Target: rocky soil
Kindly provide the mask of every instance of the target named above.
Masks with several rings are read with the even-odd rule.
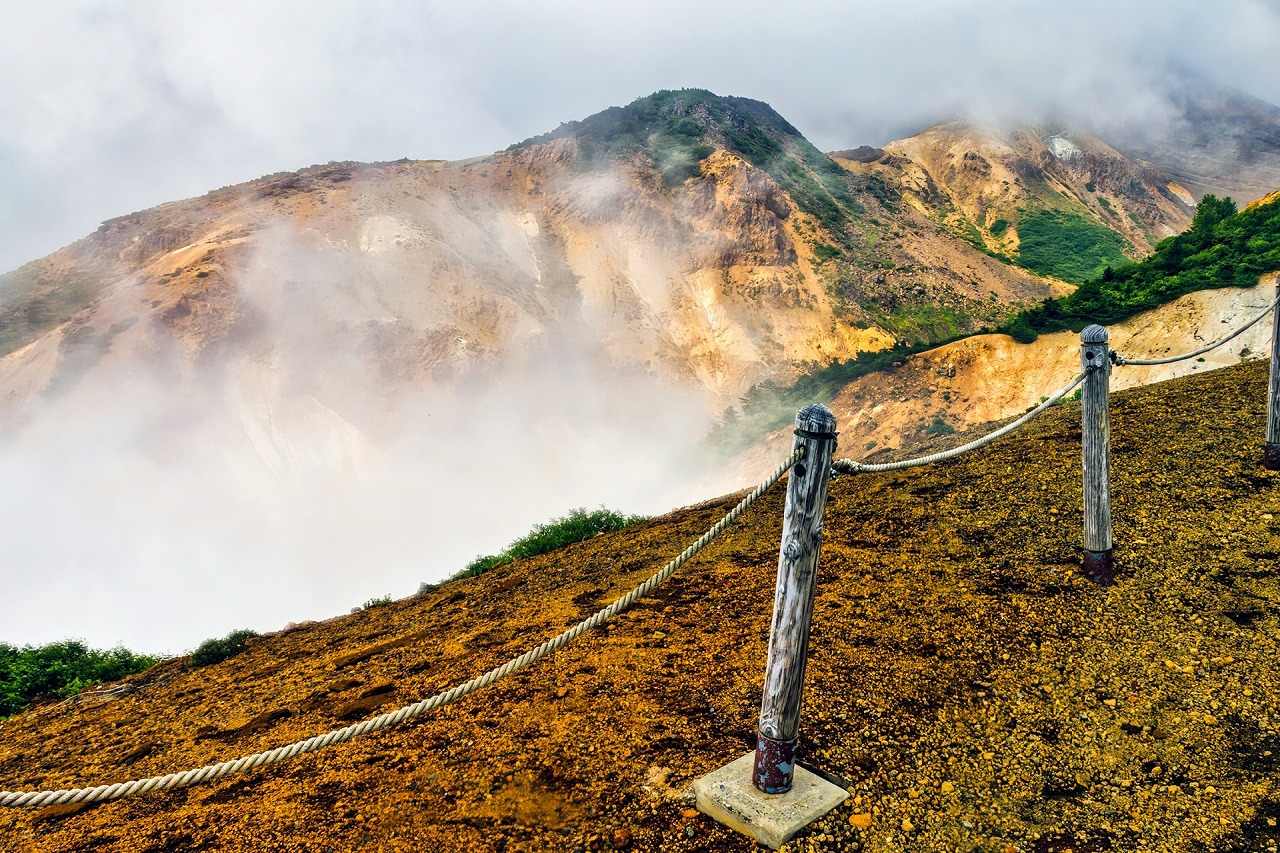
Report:
[[[849,800],[790,842],[786,850],[944,851],[1275,851],[1280,839],[1280,724],[1280,476],[1258,465],[1265,418],[1266,364],[1256,362],[1114,395],[1112,415],[1117,584],[1101,589],[1078,576],[1081,517],[1078,408],[1068,403],[993,446],[947,464],[897,473],[838,477],[831,487],[803,716],[802,761],[848,788]],[[725,536],[634,609],[513,678],[415,722],[222,782],[93,807],[0,811],[0,850],[33,853],[85,851],[544,850],[749,851],[756,846],[690,809],[689,782],[752,748],[780,535],[782,490],[776,488]],[[615,598],[675,555],[733,504],[729,496],[382,607],[260,638],[239,657],[199,670],[176,658],[130,680],[136,691],[118,698],[47,705],[0,724],[0,789],[15,790],[76,786],[159,774],[288,743],[432,694],[525,650]]]

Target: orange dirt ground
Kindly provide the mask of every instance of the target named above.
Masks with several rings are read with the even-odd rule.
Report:
[[[1081,520],[1078,405],[1064,405],[1010,437],[952,463],[897,473],[834,479],[819,577],[802,725],[802,761],[850,789],[850,799],[787,845],[792,850],[1130,851],[1275,850],[1280,809],[1280,648],[1280,476],[1258,465],[1265,422],[1266,364],[1256,362],[1113,397],[1113,485],[1119,582],[1103,590],[1077,575]],[[780,485],[713,546],[632,610],[509,680],[406,725],[213,784],[80,809],[0,810],[0,850],[17,852],[584,850],[750,851],[756,845],[691,810],[688,783],[748,750],[753,743],[776,566],[783,490]],[[0,724],[0,789],[17,790],[81,786],[165,773],[279,746],[385,711],[458,683],[535,645],[620,595],[684,548],[735,502],[727,497],[375,609],[259,638],[240,656],[200,670],[173,659],[129,680],[137,692],[115,699],[42,706]]]

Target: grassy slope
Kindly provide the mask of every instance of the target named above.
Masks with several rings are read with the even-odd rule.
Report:
[[[803,760],[845,780],[857,799],[817,823],[793,849],[940,850],[1260,850],[1280,832],[1265,821],[1280,814],[1280,700],[1270,686],[1280,665],[1280,476],[1258,467],[1266,395],[1265,364],[1256,362],[1113,397],[1113,472],[1119,584],[1105,591],[1076,578],[1080,521],[1078,407],[1061,406],[1015,435],[945,466],[834,480],[826,526],[803,720]],[[755,729],[777,554],[783,492],[776,489],[719,542],[633,610],[504,683],[400,728],[209,786],[122,801],[77,814],[0,811],[0,850],[11,851],[513,850],[605,849],[616,836],[634,850],[751,851],[755,846],[703,817],[688,815],[679,795],[690,780],[744,753]],[[243,655],[195,672],[169,662],[133,679],[139,691],[106,704],[36,710],[0,724],[0,788],[21,790],[144,776],[261,750],[407,703],[504,661],[611,600],[687,545],[733,503],[727,497],[376,609],[254,640]],[[849,823],[861,811],[873,814],[865,833]],[[1072,834],[1106,839],[1091,848]]]

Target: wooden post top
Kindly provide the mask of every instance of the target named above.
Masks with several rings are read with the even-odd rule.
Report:
[[[835,439],[837,434],[836,428],[837,424],[834,414],[826,407],[820,404],[810,404],[801,409],[797,414],[795,423],[796,429],[811,434],[806,437]]]
[[[1093,324],[1084,328],[1080,334],[1081,342],[1086,344],[1101,343],[1106,343],[1109,339],[1108,330],[1103,326],[1097,324]]]

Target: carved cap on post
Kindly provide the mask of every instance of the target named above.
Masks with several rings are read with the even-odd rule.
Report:
[[[1080,335],[1081,342],[1086,344],[1093,343],[1106,343],[1109,339],[1109,334],[1107,328],[1101,325],[1096,324],[1092,324],[1083,329]]]
[[[799,436],[807,438],[833,439],[837,437],[836,427],[837,423],[834,414],[826,407],[820,404],[810,404],[801,409],[796,416],[796,429]]]

